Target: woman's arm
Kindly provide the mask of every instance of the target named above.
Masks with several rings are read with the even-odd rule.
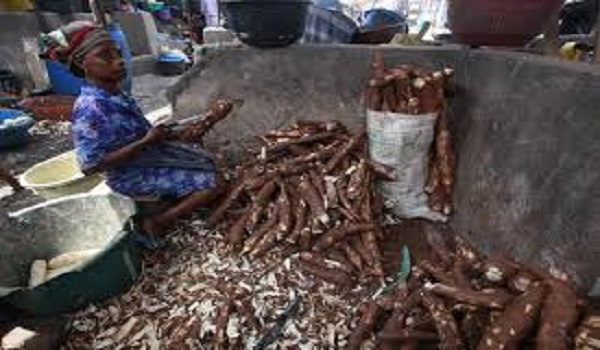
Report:
[[[158,143],[168,138],[169,136],[169,132],[168,128],[161,126],[156,126],[149,130],[144,137],[114,151],[105,154],[101,161],[96,165],[83,170],[83,174],[87,175],[108,170],[115,167],[123,164],[134,157],[141,149],[148,145]]]

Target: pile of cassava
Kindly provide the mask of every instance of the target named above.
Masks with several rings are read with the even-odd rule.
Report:
[[[299,121],[287,129],[269,132],[262,137],[266,145],[236,168],[230,191],[208,219],[210,224],[216,224],[225,234],[226,240],[235,252],[257,259],[276,247],[290,254],[302,251],[303,269],[310,273],[337,284],[351,284],[354,276],[371,276],[383,278],[379,242],[381,238],[380,220],[378,216],[382,211],[382,202],[374,188],[375,177],[386,179],[392,178],[391,170],[382,165],[370,161],[366,153],[366,134],[364,128],[352,133],[339,123]],[[335,264],[325,263],[324,257]]]
[[[486,256],[478,251],[460,236],[455,236],[451,244],[446,244],[444,239],[427,237],[432,253],[430,258],[417,261],[407,281],[361,305],[359,320],[349,340],[349,349],[360,349],[364,340],[375,337],[376,348],[381,349],[518,349],[574,349],[576,337],[579,344],[589,340],[589,335],[594,333],[589,329],[589,321],[582,323],[583,328],[576,330],[587,302],[585,297],[577,293],[574,285],[565,276],[520,263],[503,256]]]

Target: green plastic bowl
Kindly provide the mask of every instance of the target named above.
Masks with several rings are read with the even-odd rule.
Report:
[[[138,279],[142,270],[142,262],[141,249],[135,238],[135,233],[128,229],[128,221],[135,212],[135,205],[130,199],[116,194],[100,195],[85,194],[72,196],[54,200],[11,214],[9,220],[9,224],[0,228],[0,302],[4,302],[29,315],[55,315],[78,310],[92,303],[98,303],[128,290]],[[31,265],[34,260],[41,259],[47,260],[64,253],[91,249],[100,248],[101,252],[93,258],[77,268],[48,281],[34,288],[27,287]]]

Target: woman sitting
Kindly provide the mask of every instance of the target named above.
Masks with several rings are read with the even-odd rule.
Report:
[[[141,225],[143,230],[151,234],[158,233],[173,225],[175,221],[201,207],[207,206],[213,198],[217,184],[216,166],[212,157],[202,150],[177,143],[167,142],[173,136],[168,127],[160,126],[151,126],[134,100],[121,92],[120,84],[126,73],[124,62],[117,46],[108,32],[89,23],[84,23],[64,36],[69,44],[58,49],[53,55],[67,64],[72,73],[87,80],[76,102],[72,115],[72,127],[77,156],[82,170],[85,174],[104,173],[109,187],[116,192],[132,197],[178,197],[178,203],[156,216],[143,218]]]

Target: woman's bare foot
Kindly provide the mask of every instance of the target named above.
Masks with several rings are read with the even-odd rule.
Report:
[[[159,225],[155,219],[148,217],[144,218],[143,218],[140,225],[142,229],[143,233],[152,236],[159,236],[164,232],[164,228]]]

